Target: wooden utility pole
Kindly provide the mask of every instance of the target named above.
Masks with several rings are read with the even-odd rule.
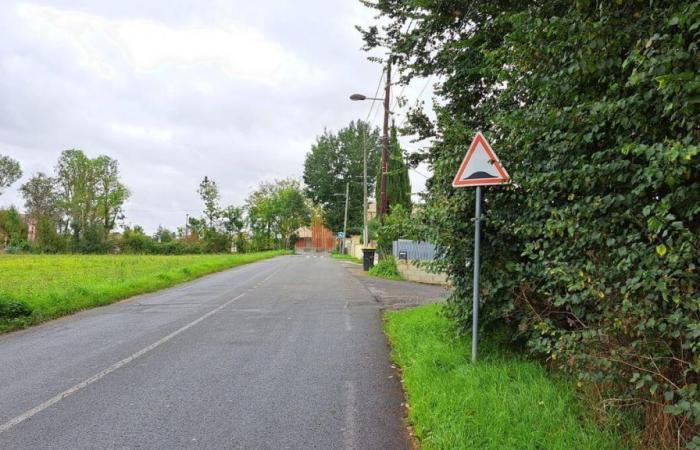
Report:
[[[368,203],[367,176],[367,158],[366,137],[368,130],[368,126],[369,122],[363,124],[362,138],[363,152],[363,237],[362,242],[364,247],[369,246],[368,236],[369,238],[368,229]]]
[[[384,215],[388,212],[387,195],[388,151],[389,141],[388,128],[389,124],[390,106],[391,71],[391,56],[389,56],[386,71],[386,79],[384,103],[383,139],[382,146],[381,171],[380,188],[380,204],[379,213],[380,223],[384,225]]]

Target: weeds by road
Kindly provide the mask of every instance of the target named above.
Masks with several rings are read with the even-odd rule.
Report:
[[[283,251],[259,252],[261,253],[172,256],[120,255],[0,255],[0,333],[32,325],[81,310],[107,304],[139,294],[155,291],[211,273],[287,253]]]
[[[360,264],[362,263],[362,260],[353,256],[348,254],[333,253],[332,252],[331,257],[338,260],[343,260],[352,262]]]
[[[450,322],[440,314],[438,304],[407,310],[388,312],[385,317],[385,329],[392,345],[392,358],[401,368],[409,405],[409,419],[423,448],[428,449],[563,449],[622,449],[618,437],[602,430],[591,420],[585,417],[584,409],[576,397],[573,386],[567,381],[552,378],[543,367],[535,362],[525,360],[508,351],[494,339],[486,339],[481,345],[481,360],[474,366],[470,361],[470,340],[465,338],[457,338]]]
[[[379,260],[378,264],[371,268],[368,272],[370,275],[390,280],[394,280],[398,281],[403,280],[403,278],[398,270],[395,258],[391,256]]]

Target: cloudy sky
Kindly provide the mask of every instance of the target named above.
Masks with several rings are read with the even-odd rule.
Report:
[[[104,153],[120,161],[122,177],[133,193],[126,207],[127,222],[141,224],[150,232],[160,224],[173,229],[184,222],[185,214],[199,214],[202,208],[195,189],[205,174],[218,181],[224,204],[242,204],[249,191],[260,181],[302,175],[304,156],[323,128],[338,129],[354,119],[367,117],[370,102],[349,102],[348,95],[355,91],[374,94],[382,68],[367,61],[355,24],[368,24],[374,14],[355,0],[130,0],[110,1],[76,0],[1,1],[0,6],[0,153],[19,160],[26,176],[0,196],[0,206],[23,205],[16,188],[36,171],[51,172],[62,149],[81,148],[91,157]],[[416,80],[404,93],[411,99],[422,98],[429,103],[432,88],[426,80]],[[423,189],[424,177],[412,171],[413,192]],[[382,117],[372,114],[372,118],[378,126]],[[401,110],[396,108],[397,121],[401,122]]]

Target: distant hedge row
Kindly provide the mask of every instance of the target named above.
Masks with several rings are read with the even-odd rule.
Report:
[[[431,164],[435,175],[427,183],[429,193],[423,214],[432,240],[444,250],[447,268],[457,288],[451,300],[451,313],[466,330],[470,325],[471,271],[465,264],[472,253],[474,190],[454,190],[450,183],[476,129],[484,131],[513,178],[511,186],[486,189],[485,198],[482,325],[486,328],[506,325],[533,353],[604,388],[608,405],[633,405],[646,413],[648,446],[672,446],[680,439],[690,448],[699,448],[700,406],[700,274],[700,4],[696,1],[551,1],[435,0],[431,1],[379,0],[376,6],[391,22],[385,30],[365,29],[367,47],[388,46],[405,77],[435,75],[442,103],[437,107],[438,123],[431,123],[418,107],[411,112],[409,128],[423,136],[436,138],[428,150],[413,157]]]

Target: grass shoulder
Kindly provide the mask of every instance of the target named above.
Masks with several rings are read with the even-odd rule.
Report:
[[[404,387],[409,405],[409,420],[422,447],[426,449],[574,449],[622,449],[619,436],[601,429],[586,412],[570,381],[554,377],[537,362],[526,360],[511,352],[495,340],[486,338],[480,345],[480,361],[474,366],[470,361],[470,339],[456,336],[449,320],[441,315],[439,305],[431,305],[407,310],[387,312],[385,316],[385,329],[392,346],[392,359],[402,369]]]
[[[343,254],[335,252],[333,252],[330,256],[334,259],[348,261],[360,264],[362,264],[362,260],[351,255],[347,254]]]
[[[181,255],[177,256],[131,255],[0,255],[0,333],[20,329],[82,310],[115,302],[135,295],[152,292],[219,271],[289,253],[285,250],[243,254]]]

